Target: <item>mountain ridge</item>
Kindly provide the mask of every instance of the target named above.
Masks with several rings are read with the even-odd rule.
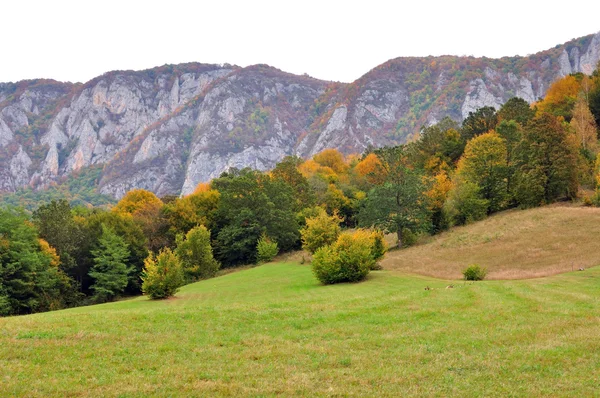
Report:
[[[231,167],[251,167],[266,171],[286,155],[310,156],[331,146],[346,153],[363,151],[368,146],[396,145],[411,139],[423,125],[430,125],[447,116],[459,121],[481,106],[499,107],[512,96],[519,96],[531,103],[541,97],[554,79],[572,73],[591,73],[600,58],[600,32],[524,57],[483,58],[450,56],[408,57],[393,58],[376,67],[352,83],[324,81],[305,75],[295,75],[264,64],[241,67],[235,65],[190,63],[163,66],[139,71],[110,71],[85,83],[63,83],[50,79],[37,79],[11,83],[0,83],[0,192],[13,192],[25,186],[40,188],[85,167],[103,166],[99,192],[118,198],[132,188],[144,188],[161,195],[190,193],[198,183],[208,181]]]

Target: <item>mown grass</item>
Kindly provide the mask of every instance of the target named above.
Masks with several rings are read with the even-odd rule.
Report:
[[[29,316],[0,319],[0,389],[2,396],[112,396],[135,397],[158,396],[583,396],[597,396],[600,372],[600,268],[537,279],[513,281],[453,282],[454,288],[447,288],[448,281],[387,271],[374,271],[364,283],[320,286],[307,265],[277,262],[185,286],[175,299],[157,302],[141,298],[114,303]]]
[[[396,270],[449,279],[460,278],[463,270],[472,264],[477,264],[488,269],[488,279],[516,279],[540,277],[567,272],[600,264],[600,208],[577,207],[561,205],[540,208],[508,211],[496,214],[480,222],[456,228],[429,239],[426,243],[405,249],[390,252],[382,262],[384,269]]]

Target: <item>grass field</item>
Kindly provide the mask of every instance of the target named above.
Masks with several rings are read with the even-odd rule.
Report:
[[[307,265],[277,262],[185,286],[175,299],[154,302],[142,297],[121,302],[34,315],[0,319],[0,392],[2,396],[44,397],[51,396],[111,396],[134,397],[159,396],[489,396],[599,396],[600,367],[600,268],[532,280],[465,282],[452,282],[391,271],[374,271],[364,283],[320,287]]]
[[[463,269],[472,264],[478,264],[488,269],[488,279],[522,279],[553,275],[600,264],[600,208],[579,207],[560,205],[524,210],[515,210],[499,213],[477,223],[453,229],[437,236],[429,238],[429,242],[403,250],[390,252],[382,262],[383,268],[449,279],[461,278]]]

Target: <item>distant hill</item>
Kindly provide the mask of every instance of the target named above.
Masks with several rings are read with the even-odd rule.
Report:
[[[228,65],[185,64],[164,66],[142,71],[116,71],[107,73],[84,84],[62,83],[50,80],[35,80],[0,84],[0,192],[14,192],[23,187],[44,187],[82,168],[97,166],[102,168],[97,190],[116,199],[132,188],[144,188],[160,195],[190,193],[198,183],[210,180],[230,167],[268,169],[286,155],[295,154],[306,157],[329,147],[337,148],[346,153],[363,151],[368,145],[381,146],[406,142],[424,125],[432,124],[448,115],[459,122],[471,111],[483,106],[498,107],[511,97],[518,96],[531,102],[543,96],[553,80],[573,72],[591,73],[600,58],[600,36],[599,32],[526,57],[507,57],[499,59],[449,56],[393,59],[375,68],[352,84],[336,83],[286,73],[264,64],[244,68]]]

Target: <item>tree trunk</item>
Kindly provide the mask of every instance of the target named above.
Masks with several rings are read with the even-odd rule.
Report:
[[[401,249],[402,247],[402,231],[403,230],[399,229],[397,231],[397,245],[398,249]]]

